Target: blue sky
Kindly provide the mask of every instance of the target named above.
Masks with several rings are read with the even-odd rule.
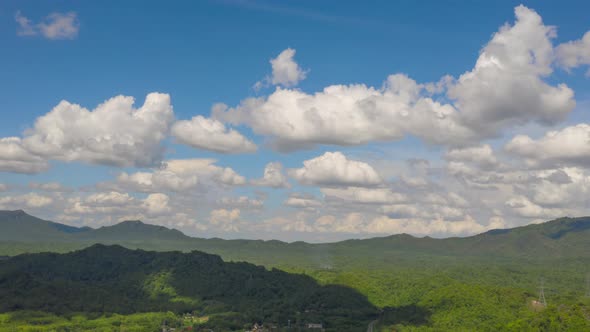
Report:
[[[577,139],[587,129],[575,126],[588,122],[588,49],[582,37],[589,30],[587,1],[554,1],[506,2],[458,1],[443,2],[381,1],[362,3],[335,1],[190,1],[171,3],[153,1],[103,2],[57,1],[53,2],[7,1],[0,4],[0,37],[4,45],[0,63],[1,137],[18,137],[27,157],[51,165],[32,171],[0,165],[1,208],[22,208],[38,215],[71,224],[101,226],[132,217],[177,228],[196,236],[253,237],[319,241],[402,232],[431,236],[466,235],[494,227],[511,227],[563,215],[584,214],[588,209],[587,202],[558,202],[545,191],[558,192],[563,196],[585,193],[587,166],[584,147]],[[234,109],[250,96],[266,102],[281,89],[311,96],[329,86],[362,84],[380,90],[389,75],[403,74],[419,84],[435,83],[448,74],[455,80],[433,96],[422,89],[420,96],[455,108],[459,133],[438,132],[413,118],[408,125],[387,117],[402,137],[393,132],[367,133],[365,124],[355,125],[345,109],[339,116],[344,130],[327,121],[325,133],[311,133],[310,124],[295,124],[297,139],[272,131],[272,116],[259,123],[261,109],[250,109],[237,118],[226,115],[212,115],[211,108],[221,102]],[[168,93],[173,114],[165,126],[166,137],[145,149],[149,155],[158,144],[166,150],[150,165],[137,163],[136,157],[114,165],[84,156],[90,140],[123,134],[124,128],[107,128],[97,134],[71,133],[72,127],[55,125],[72,140],[60,146],[63,152],[48,151],[47,132],[35,127],[35,120],[50,113],[63,99],[91,110],[107,100],[119,95],[135,97],[135,108],[141,107],[148,93]],[[243,178],[232,184],[219,182],[219,170],[195,171],[195,185],[187,190],[153,184],[148,188],[119,183],[121,173],[156,173],[167,160],[215,159],[214,167],[229,168]],[[172,131],[175,121],[189,120],[198,115],[224,126],[220,141],[231,130],[257,146],[257,152],[219,151],[204,139],[192,145],[182,144]],[[526,42],[502,45],[506,50],[494,56],[493,36],[505,25],[516,27],[515,6],[526,5],[526,17],[540,17],[542,21],[530,30],[554,26],[557,32],[542,32],[551,48],[531,37],[524,51],[515,46]],[[491,85],[460,86],[459,77],[473,68],[485,49],[490,59],[516,59],[520,54],[544,54],[552,58],[546,63],[497,65],[503,76],[490,80]],[[503,96],[500,85],[523,73],[536,85],[537,80],[553,88],[565,83],[574,95],[567,97],[548,90],[514,91],[515,98]],[[291,49],[295,54],[285,58],[285,65],[296,69],[294,82],[268,83],[279,74],[268,62]],[[269,163],[280,163],[283,183],[272,186],[254,184]],[[559,142],[540,141],[549,130],[575,129]],[[572,144],[561,154],[553,150],[535,154],[533,145]],[[472,91],[483,86],[497,99],[480,101],[491,106],[478,111],[476,97],[490,95]],[[572,181],[558,184],[547,180],[552,173],[564,172]],[[313,99],[318,118],[323,120],[323,107],[342,108]],[[508,179],[513,176],[530,181],[515,184],[502,181],[481,183],[481,179]],[[532,137],[527,146],[508,144],[519,134]],[[11,155],[6,144],[3,163],[12,165],[24,157]],[[397,112],[395,101],[377,109],[378,113]],[[297,147],[287,151],[273,147],[280,139]],[[420,201],[426,194],[439,195],[445,202]],[[42,146],[25,141],[26,136],[45,137]],[[59,190],[40,189],[42,183],[62,184]],[[537,32],[515,30],[515,40]],[[66,24],[66,31],[50,30],[57,21]],[[579,46],[567,49],[559,45],[577,41]],[[161,209],[147,210],[152,198]],[[425,167],[416,167],[415,159],[428,161]],[[58,120],[77,121],[74,113]],[[319,161],[307,169],[302,162],[311,160]],[[449,202],[453,194],[467,202]],[[279,106],[265,103],[271,109],[282,114]],[[363,119],[372,113],[360,106]],[[356,101],[361,104],[374,101],[372,97]],[[495,160],[490,164],[480,162],[482,157]],[[284,114],[306,110],[286,109]],[[243,196],[242,203],[229,202]]]

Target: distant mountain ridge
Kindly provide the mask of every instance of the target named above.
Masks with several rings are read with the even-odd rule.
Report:
[[[539,258],[544,257],[590,257],[590,217],[572,218],[562,218],[539,224],[533,224],[516,228],[491,230],[475,236],[438,239],[427,237],[419,238],[406,234],[401,234],[360,240],[356,239],[332,243],[314,244],[299,241],[292,243],[278,241],[205,239],[190,237],[177,230],[155,225],[146,224],[140,221],[126,221],[110,226],[106,226],[96,229],[87,227],[79,228],[40,219],[19,210],[15,211],[0,211],[0,255],[8,254],[1,247],[7,243],[18,243],[23,248],[9,254],[41,251],[26,243],[57,243],[64,246],[60,251],[82,248],[95,243],[110,244],[118,244],[131,248],[139,248],[162,251],[169,250],[178,250],[185,251],[198,250],[221,255],[226,259],[254,261],[263,264],[276,257],[286,257],[305,260],[307,256],[322,257],[361,255],[386,256],[390,254],[410,253],[414,254],[464,256],[489,255],[503,257]],[[50,244],[45,249],[53,251]]]
[[[86,227],[79,228],[37,218],[28,214],[22,210],[8,211],[0,211],[0,241],[22,241],[57,240],[67,238],[69,234],[84,233],[93,229]]]
[[[170,229],[163,226],[147,224],[137,220],[129,220],[110,226],[105,226],[97,229],[93,229],[87,232],[82,232],[79,237],[81,238],[98,241],[144,241],[152,238],[160,240],[175,241],[183,241],[191,239],[180,231],[174,229]]]
[[[32,216],[21,210],[13,211],[0,211],[0,241],[19,241],[28,242],[45,241],[49,240],[58,241],[62,240],[67,241],[79,240],[102,241],[131,241],[136,240],[140,241],[154,239],[179,240],[185,240],[191,238],[177,230],[155,225],[146,224],[140,221],[126,221],[110,226],[106,226],[96,229],[88,227],[76,227],[45,220]]]

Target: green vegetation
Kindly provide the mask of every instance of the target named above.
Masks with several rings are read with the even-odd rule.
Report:
[[[252,280],[258,296],[265,299],[253,302],[243,281],[250,278],[242,272],[254,267],[248,264],[230,263],[239,278],[211,282],[212,288],[236,293],[234,299],[226,294],[212,301],[201,293],[178,281],[179,268],[166,262],[180,253],[164,253],[154,270],[144,270],[134,279],[130,276],[124,277],[141,285],[133,294],[142,294],[140,301],[124,303],[119,313],[130,314],[141,312],[172,312],[178,315],[185,311],[194,312],[197,318],[207,317],[207,322],[196,326],[216,326],[216,331],[243,330],[241,323],[258,319],[268,322],[292,320],[307,321],[330,319],[340,327],[339,331],[366,330],[369,321],[374,319],[369,310],[358,318],[350,318],[352,307],[380,308],[381,313],[375,327],[381,331],[590,331],[590,300],[586,278],[590,270],[590,218],[564,218],[542,224],[507,230],[496,230],[468,238],[433,239],[400,235],[362,240],[352,240],[329,244],[287,243],[276,241],[227,240],[190,238],[177,231],[136,222],[129,222],[100,229],[62,232],[63,241],[55,237],[28,242],[23,235],[14,242],[0,241],[0,255],[45,251],[66,252],[87,247],[96,242],[160,251],[177,250],[188,252],[198,250],[219,255],[227,262],[248,262],[261,265],[260,273],[276,276],[269,280],[281,280],[280,271],[312,277],[303,282],[298,279],[289,293],[282,283],[276,284],[264,278]],[[285,302],[285,295],[294,293],[294,289],[318,289],[318,284],[326,286],[322,294],[332,306],[330,311],[314,316],[314,311],[308,309],[316,300]],[[89,305],[58,311],[50,311],[48,307],[23,307],[19,308],[53,312],[67,318],[74,312],[104,312],[102,307]],[[365,296],[371,304],[360,303],[342,308],[338,307],[349,302],[338,299],[352,289]],[[7,212],[4,216],[0,212],[0,234],[10,218],[27,223],[31,217],[21,212]],[[540,281],[544,280],[547,308],[532,304],[538,297]],[[60,294],[61,289],[39,289],[39,294],[51,293]],[[262,307],[255,310],[243,303],[260,303]],[[56,255],[44,254],[37,256],[45,260]],[[0,264],[0,281],[6,271]],[[58,308],[63,299],[55,299]],[[22,260],[32,256],[26,255],[17,259]],[[286,317],[280,312],[291,312]],[[273,297],[273,291],[282,295]],[[4,308],[8,312],[17,308]],[[115,292],[126,293],[117,288]]]
[[[590,297],[585,297],[586,288],[584,278],[587,261],[572,261],[567,264],[555,261],[539,262],[509,262],[498,260],[468,259],[461,261],[440,257],[422,258],[414,264],[404,260],[399,266],[384,266],[379,269],[370,270],[360,264],[336,269],[307,272],[322,283],[347,285],[366,295],[371,302],[385,310],[377,326],[383,331],[439,331],[519,331],[525,326],[546,326],[548,320],[560,325],[560,329],[545,329],[540,327],[530,331],[579,331],[590,330]],[[545,279],[545,294],[549,305],[547,309],[532,307],[533,301],[538,299],[538,288],[541,277]],[[574,329],[568,327],[580,325],[585,329]]]
[[[258,322],[271,323],[279,326],[286,325],[289,320],[304,322],[323,322],[328,331],[363,330],[379,311],[361,295],[347,287],[331,285],[320,285],[310,277],[288,273],[274,269],[269,271],[261,267],[246,263],[224,263],[220,257],[199,252],[184,253],[176,252],[150,252],[139,250],[131,250],[118,246],[95,245],[84,250],[66,254],[55,254],[51,253],[22,255],[0,262],[0,312],[37,311],[68,317],[76,313],[99,315],[113,313],[128,315],[143,312],[164,312],[171,311],[177,314],[190,313],[197,317],[209,317],[205,322],[199,323],[199,327],[226,330],[237,330]],[[51,324],[67,324],[68,321],[47,321]]]
[[[17,311],[19,312],[0,314],[0,332],[29,331],[41,332],[66,331],[112,331],[131,332],[160,331],[160,327],[164,321],[169,322],[169,326],[179,327],[186,326],[182,318],[171,312],[165,313],[142,313],[126,315],[113,314],[101,315],[73,314],[66,316],[59,316],[49,313],[30,311]]]

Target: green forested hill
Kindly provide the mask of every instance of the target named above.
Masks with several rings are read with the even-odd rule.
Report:
[[[130,314],[142,312],[192,312],[198,317],[209,317],[202,327],[225,329],[240,329],[259,322],[287,325],[288,320],[304,322],[322,322],[330,331],[342,331],[344,326],[351,331],[358,330],[363,331],[371,320],[377,316],[378,310],[367,301],[366,297],[347,287],[330,285],[321,286],[310,277],[272,270],[246,263],[225,263],[217,256],[194,251],[190,253],[131,250],[118,246],[95,245],[83,250],[65,254],[42,253],[22,255],[0,262],[0,312],[11,312],[21,310],[31,310],[66,315],[74,313],[109,313]]]
[[[385,331],[469,331],[590,331],[590,285],[586,281],[590,271],[590,218],[563,218],[543,223],[511,229],[494,230],[471,237],[439,239],[426,237],[418,238],[405,234],[361,240],[350,240],[333,243],[313,244],[302,242],[287,243],[278,241],[205,239],[188,237],[177,231],[133,221],[98,229],[63,230],[47,221],[42,226],[56,229],[59,235],[33,241],[40,233],[35,231],[28,235],[27,230],[36,226],[28,222],[31,217],[21,217],[18,241],[0,241],[0,256],[43,251],[66,252],[91,246],[95,243],[119,244],[125,247],[161,251],[177,250],[187,252],[197,250],[220,255],[224,261],[240,262],[244,261],[282,270],[308,275],[323,285],[340,285],[352,288],[367,297],[370,303],[384,312],[375,326]],[[531,304],[538,298],[538,289],[543,279],[548,306],[540,310]],[[8,224],[12,228],[16,221],[0,221],[0,234]],[[14,212],[2,214],[14,219]]]

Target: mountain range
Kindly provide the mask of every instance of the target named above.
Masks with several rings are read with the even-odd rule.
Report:
[[[188,251],[197,250],[220,255],[226,260],[247,261],[273,266],[279,259],[284,266],[290,261],[296,266],[309,265],[330,267],[337,258],[362,256],[375,258],[404,257],[420,255],[433,256],[444,256],[514,258],[536,259],[549,258],[584,258],[590,256],[590,217],[572,218],[562,218],[539,224],[535,224],[509,229],[497,229],[473,236],[438,239],[427,237],[421,238],[403,234],[359,240],[355,239],[332,243],[312,244],[299,241],[291,243],[278,241],[209,239],[190,237],[177,230],[136,221],[124,221],[120,223],[95,229],[88,227],[79,228],[37,218],[21,210],[14,211],[0,211],[0,255],[11,255],[28,252],[51,251],[63,252],[86,247],[96,243],[107,244],[118,244],[126,247],[162,251],[173,250]]]

